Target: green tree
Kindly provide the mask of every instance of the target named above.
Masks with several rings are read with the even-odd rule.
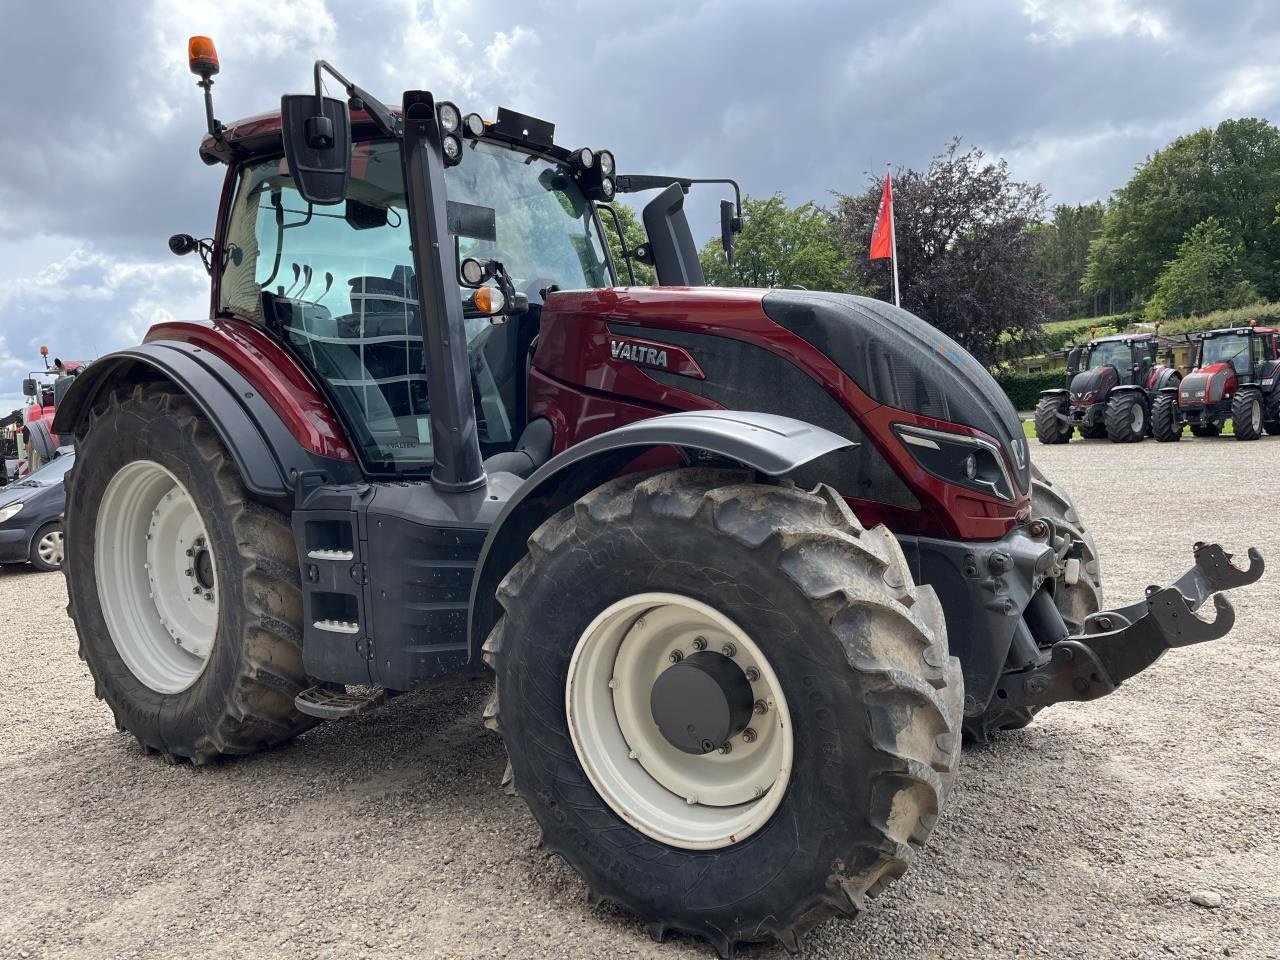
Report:
[[[1250,282],[1242,278],[1239,263],[1243,247],[1216,218],[1210,217],[1191,228],[1177,248],[1176,256],[1165,264],[1155,283],[1154,292],[1147,302],[1145,311],[1149,320],[1157,320],[1201,314],[1214,309],[1244,306],[1258,300],[1258,292]]]
[[[1031,227],[1039,242],[1036,270],[1047,286],[1053,298],[1049,314],[1055,319],[1067,319],[1098,314],[1101,306],[1097,297],[1082,292],[1081,284],[1088,262],[1090,242],[1100,231],[1105,211],[1103,204],[1096,201],[1090,204],[1071,205],[1060,204],[1055,207],[1052,221]]]
[[[1209,217],[1215,217],[1233,242],[1241,244],[1237,263],[1241,276],[1269,298],[1280,297],[1280,233],[1272,229],[1273,214],[1280,197],[1280,130],[1261,118],[1225,120],[1213,129],[1205,128],[1178,138],[1146,159],[1127,184],[1113,193],[1099,235],[1093,242],[1082,287],[1085,292],[1108,295],[1110,311],[1151,295],[1167,262],[1173,260],[1188,231]]]
[[[618,215],[622,228],[626,246],[629,252],[645,242],[647,238],[643,227],[635,211],[625,203],[616,201],[611,205]],[[631,280],[619,241],[617,228],[613,219],[606,209],[600,212],[601,220],[618,273],[618,279],[621,284],[630,284]],[[656,285],[656,276],[653,268],[641,263],[632,256],[631,267],[634,272],[636,285]]]
[[[708,283],[716,286],[767,287],[802,287],[813,290],[833,291],[846,289],[847,264],[831,233],[831,214],[812,202],[789,208],[784,197],[779,193],[765,200],[743,198],[743,228],[735,243],[735,262],[732,267],[728,264],[719,236],[709,239],[700,251],[699,258]]]
[[[1045,281],[1036,271],[1041,239],[1031,228],[1045,217],[1044,187],[1012,180],[1004,161],[990,162],[978,148],[961,152],[959,140],[953,140],[925,171],[900,170],[895,178],[895,220],[902,306],[952,337],[984,363],[995,362],[1004,340],[1015,343],[1037,339],[1051,298]],[[839,195],[833,219],[836,235],[849,260],[853,288],[884,300],[892,300],[892,275],[889,260],[868,261],[868,243],[880,203],[882,179],[875,175],[862,194]]]

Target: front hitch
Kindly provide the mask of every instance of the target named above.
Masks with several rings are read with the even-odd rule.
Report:
[[[1194,546],[1195,565],[1169,587],[1148,586],[1145,600],[1120,609],[1093,614],[1084,622],[1084,632],[1052,644],[1047,661],[1002,675],[994,695],[1000,706],[1041,708],[1062,701],[1088,701],[1111,693],[1124,681],[1150,666],[1168,649],[1219,639],[1230,631],[1235,621],[1233,606],[1218,592],[1254,583],[1261,577],[1265,563],[1256,548],[1248,549],[1248,569],[1239,569],[1220,545],[1199,543]],[[1204,620],[1196,612],[1210,596],[1214,597],[1215,619]]]

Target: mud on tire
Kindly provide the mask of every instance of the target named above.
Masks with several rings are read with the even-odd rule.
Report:
[[[564,858],[584,878],[592,899],[608,899],[642,918],[657,939],[675,930],[705,938],[726,956],[740,943],[772,938],[794,951],[807,928],[833,914],[853,915],[904,871],[933,828],[956,771],[963,683],[958,662],[948,654],[944,619],[932,589],[914,586],[897,542],[884,527],[864,530],[838,495],[823,486],[814,492],[750,482],[750,474],[712,470],[676,470],[612,480],[545,522],[529,540],[529,552],[504,579],[497,594],[505,611],[483,648],[498,678],[485,718],[505,740],[516,790],[528,803],[548,849]],[[790,704],[795,755],[785,796],[769,820],[748,837],[719,849],[699,850],[666,845],[636,830],[601,799],[578,760],[565,717],[565,679],[576,644],[597,613],[624,598],[652,590],[678,594],[712,606],[737,624],[764,650]]]
[[[94,410],[68,481],[66,574],[70,601],[68,610],[79,635],[79,652],[93,676],[96,696],[108,702],[119,730],[131,732],[147,752],[203,763],[223,754],[248,754],[283,742],[316,722],[294,710],[293,696],[309,685],[302,665],[300,582],[293,538],[286,515],[250,499],[234,464],[209,423],[189,399],[159,385],[138,386],[125,395],[116,394]],[[203,671],[186,690],[165,695],[139,681],[121,657],[104,618],[97,585],[95,531],[104,490],[119,470],[140,460],[157,462],[182,482],[198,504],[217,564],[218,618],[214,643]]]

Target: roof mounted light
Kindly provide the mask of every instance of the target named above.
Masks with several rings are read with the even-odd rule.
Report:
[[[437,114],[442,133],[447,134],[456,133],[460,129],[462,121],[460,112],[456,105],[447,101],[441,101],[437,106]]]
[[[463,134],[474,139],[483,136],[485,129],[485,124],[483,119],[479,113],[472,112],[464,117],[462,123]]]
[[[442,139],[442,152],[446,166],[454,166],[461,162],[463,154],[463,146],[461,138],[455,133],[447,133]]]
[[[603,176],[608,177],[612,177],[615,171],[615,162],[613,154],[607,150],[600,150],[597,155],[600,171]]]
[[[218,73],[220,68],[218,56],[212,39],[206,36],[194,36],[189,38],[188,45],[188,61],[191,72],[206,81]]]
[[[572,157],[574,164],[584,170],[589,170],[594,166],[595,160],[595,153],[589,148],[584,147],[573,152]]]

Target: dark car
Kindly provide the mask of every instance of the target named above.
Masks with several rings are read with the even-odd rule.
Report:
[[[64,446],[51,461],[24,479],[0,488],[0,563],[14,563],[29,562],[43,572],[60,570],[63,560],[63,517],[65,502],[65,475],[74,462],[74,449]]]

